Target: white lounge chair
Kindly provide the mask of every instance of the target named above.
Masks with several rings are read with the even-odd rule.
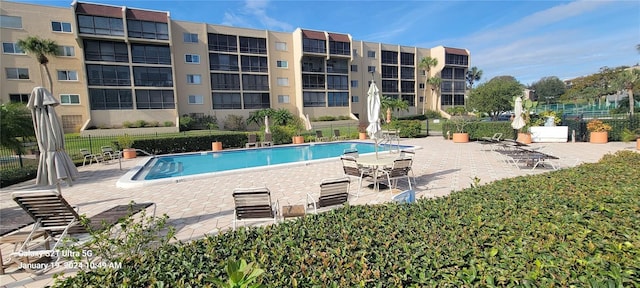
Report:
[[[277,223],[279,207],[278,201],[272,203],[271,199],[270,190],[264,186],[259,188],[237,188],[233,190],[234,205],[235,203],[234,214],[233,229],[235,230],[237,226],[237,221],[258,220],[263,220],[267,219],[272,220],[275,225]]]
[[[342,177],[340,178],[336,178],[326,179],[321,182],[319,196],[316,198],[310,194],[307,194],[307,208],[313,208],[313,212],[317,214],[319,208],[331,207],[348,203],[350,182],[348,177]]]

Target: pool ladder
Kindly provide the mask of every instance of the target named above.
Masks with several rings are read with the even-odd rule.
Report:
[[[140,152],[148,156],[155,156],[155,155],[144,150],[135,148],[136,152]],[[119,167],[120,170],[122,170],[121,162],[122,158],[122,154],[120,152],[120,157],[118,157]]]

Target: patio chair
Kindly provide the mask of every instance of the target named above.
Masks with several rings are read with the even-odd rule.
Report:
[[[413,160],[415,156],[415,151],[413,150],[403,149],[402,151],[401,149],[398,159],[409,159]],[[407,169],[410,171],[407,171],[411,174],[411,178],[413,178],[413,182],[417,185],[416,178],[415,180],[415,175],[413,171],[412,166],[411,166]]]
[[[264,138],[265,139],[261,142],[261,146],[264,147],[271,146],[273,145],[272,134],[270,133],[265,133]]]
[[[89,164],[90,166],[95,159],[96,164],[97,163],[103,162],[104,160],[103,156],[100,154],[92,154],[88,149],[84,148],[83,148],[79,150],[81,151],[80,152],[83,157],[83,166],[85,166],[86,160],[89,160]]]
[[[332,139],[335,140],[345,140],[346,138],[346,136],[341,136],[340,131],[339,129],[335,129],[334,128],[333,133]]]
[[[409,186],[409,190],[413,189],[412,188],[411,181],[409,174],[412,164],[412,159],[398,159],[394,160],[393,166],[389,169],[382,169],[380,170],[386,177],[390,187],[396,188],[398,180],[401,179],[406,178]],[[392,179],[394,183],[392,184]]]
[[[324,142],[328,140],[327,137],[324,137],[323,134],[322,130],[316,130],[316,142]]]
[[[234,214],[233,229],[235,230],[237,226],[237,221],[258,220],[263,220],[268,219],[272,220],[275,225],[277,222],[279,207],[278,201],[274,202],[271,202],[270,190],[264,186],[259,188],[238,188],[234,189],[233,194],[235,208],[234,209]]]
[[[255,134],[249,134],[248,137],[248,142],[246,144],[246,148],[252,148],[250,147],[257,148],[258,146],[257,139],[257,135]]]
[[[317,214],[319,208],[326,208],[339,205],[342,205],[348,202],[350,182],[348,177],[342,177],[340,178],[323,179],[320,185],[320,192],[316,202],[315,197],[310,194],[307,194],[307,208],[313,208],[314,213]]]
[[[122,151],[114,151],[114,149],[110,146],[102,146],[101,149],[103,158],[108,157],[109,157],[109,160],[119,159],[122,155]]]
[[[345,177],[354,178],[358,180],[358,189],[355,196],[358,197],[362,186],[363,179],[368,178],[373,179],[373,172],[371,169],[360,166],[355,158],[350,156],[342,156],[341,160],[343,167],[343,172]]]
[[[41,190],[37,191],[24,191],[12,193],[12,198],[35,222],[30,232],[20,243],[16,243],[17,247],[11,255],[11,261],[19,263],[23,263],[22,267],[26,267],[31,272],[39,273],[48,271],[54,265],[42,265],[45,269],[33,270],[29,269],[30,265],[27,264],[47,258],[51,261],[57,261],[61,255],[59,253],[55,253],[61,245],[69,229],[74,225],[79,223],[80,217],[75,209],[55,190]],[[42,240],[37,239],[36,235],[43,235]]]

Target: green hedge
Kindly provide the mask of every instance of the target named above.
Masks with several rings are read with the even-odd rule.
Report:
[[[135,140],[133,147],[139,149],[158,155],[162,154],[179,153],[211,150],[212,147],[211,142],[223,142],[223,148],[233,148],[244,147],[248,140],[248,137],[246,133],[234,133],[232,134],[212,135],[190,136],[177,136],[164,138],[150,139]]]
[[[503,139],[514,139],[514,131],[511,126],[511,122],[507,121],[490,121],[484,122],[480,121],[472,122],[465,126],[465,131],[468,131],[470,140],[477,140],[483,137],[492,137],[496,133],[503,133]],[[448,121],[444,121],[442,125],[443,136],[446,140],[448,130],[452,134],[456,131],[456,127],[452,122]]]
[[[638,287],[640,283],[640,223],[640,153],[622,151],[615,155],[606,155],[600,162],[542,174],[495,181],[490,184],[453,193],[449,196],[435,199],[420,199],[416,204],[389,204],[369,206],[351,206],[267,227],[237,230],[186,243],[178,243],[163,250],[153,250],[140,257],[124,257],[122,268],[116,271],[104,269],[84,272],[53,285],[59,287],[204,287],[207,277],[226,279],[225,267],[227,259],[245,259],[267,271],[261,278],[268,287],[575,287]]]
[[[399,136],[403,138],[413,138],[417,137],[420,133],[422,128],[422,122],[418,120],[395,120],[388,124],[390,129],[395,129],[399,130]]]

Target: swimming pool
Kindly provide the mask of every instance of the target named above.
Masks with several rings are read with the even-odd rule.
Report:
[[[117,186],[125,188],[145,186],[156,183],[166,183],[183,181],[188,178],[217,175],[224,173],[237,172],[243,169],[272,168],[276,166],[310,163],[314,161],[329,160],[340,156],[347,150],[357,150],[360,154],[375,153],[375,147],[374,143],[345,141],[338,142],[314,143],[299,145],[287,145],[262,148],[232,150],[212,152],[202,152],[156,156],[151,158],[141,166],[137,166],[126,174],[118,181]],[[389,145],[380,145],[379,152],[389,151]],[[415,146],[400,145],[399,149],[411,149]],[[394,144],[392,149],[397,149]]]

